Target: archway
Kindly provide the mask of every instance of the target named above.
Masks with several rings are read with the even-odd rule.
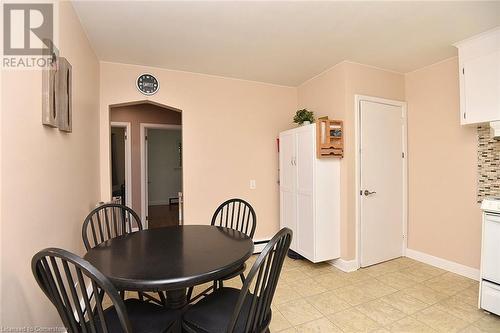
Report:
[[[110,105],[109,110],[110,142],[110,179],[112,197],[126,197],[123,201],[139,214],[145,227],[158,227],[179,224],[182,220],[183,165],[182,160],[182,113],[179,109],[148,100],[141,100]],[[123,148],[115,143],[120,140],[113,136],[121,131],[113,130],[116,126],[125,129],[124,141],[125,151],[125,158],[119,159],[116,147]],[[123,160],[125,172],[119,167]]]

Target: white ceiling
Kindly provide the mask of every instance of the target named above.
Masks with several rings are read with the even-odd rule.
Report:
[[[289,2],[285,1],[267,2],[153,1],[73,1],[77,13],[100,60],[151,66],[295,86],[343,60],[349,60],[400,72],[408,72],[456,55],[456,50],[451,44],[457,41],[500,25],[500,2],[406,2]]]

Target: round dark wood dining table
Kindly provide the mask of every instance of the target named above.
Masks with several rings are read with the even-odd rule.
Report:
[[[203,225],[186,225],[142,230],[108,240],[89,250],[84,258],[102,272],[119,290],[140,291],[165,291],[167,296],[167,306],[174,309],[181,308],[186,305],[186,289],[193,286],[219,279],[234,271],[239,267],[252,255],[254,247],[252,239],[238,231],[222,227]]]

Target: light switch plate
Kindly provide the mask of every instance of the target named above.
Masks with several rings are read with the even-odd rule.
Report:
[[[250,189],[256,189],[256,180],[250,180]]]

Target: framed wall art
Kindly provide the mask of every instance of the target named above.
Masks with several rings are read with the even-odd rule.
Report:
[[[57,122],[59,130],[66,132],[72,132],[72,67],[66,58],[60,57],[58,60],[58,65],[56,79],[56,104]]]
[[[42,124],[47,126],[54,127],[58,127],[58,122],[56,108],[56,79],[57,69],[56,58],[54,55],[54,59],[51,64],[51,65],[43,68],[42,71]]]

